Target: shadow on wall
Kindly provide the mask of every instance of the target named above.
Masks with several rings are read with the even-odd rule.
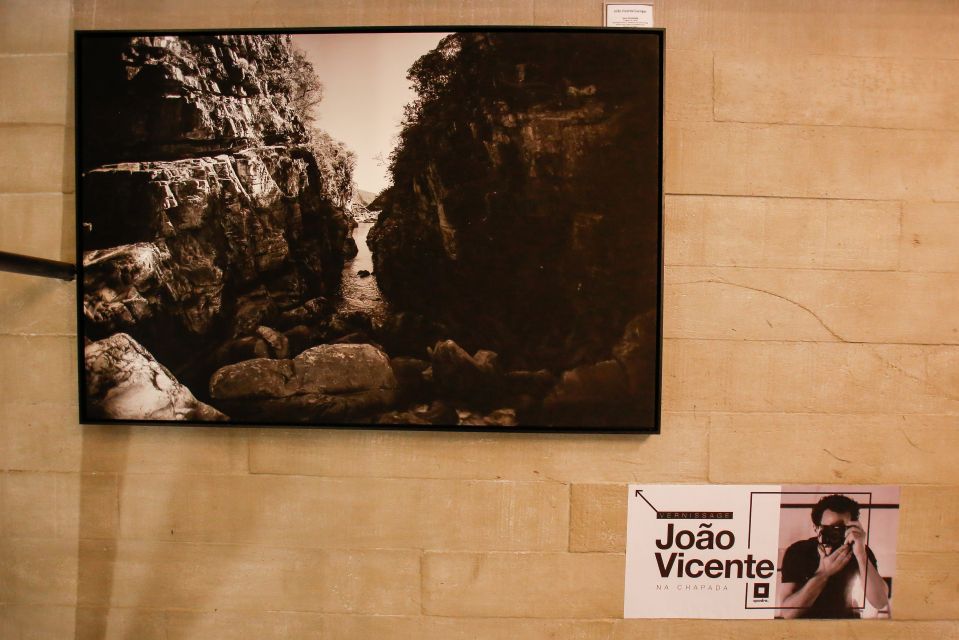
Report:
[[[75,204],[75,195],[77,177],[75,173],[76,158],[75,149],[74,92],[74,81],[72,69],[67,73],[68,81],[68,86],[65,122],[63,147],[64,151],[63,178],[63,199],[61,234],[61,249],[59,255],[54,257],[65,262],[78,263],[81,257],[77,256],[76,245],[77,239],[76,230],[78,215]]]

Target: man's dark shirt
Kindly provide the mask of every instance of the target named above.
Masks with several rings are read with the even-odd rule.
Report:
[[[850,609],[847,595],[859,573],[858,563],[854,555],[840,572],[830,577],[817,599],[800,617],[809,618],[860,618],[859,609]],[[786,551],[782,560],[781,577],[782,583],[795,583],[797,591],[802,588],[815,573],[819,566],[818,539],[814,537],[793,543]],[[871,566],[870,571],[877,570],[876,558],[867,546],[867,556]],[[856,600],[863,600],[864,593],[852,594]]]

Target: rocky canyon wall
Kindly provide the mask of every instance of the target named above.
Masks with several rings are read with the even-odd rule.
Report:
[[[659,137],[656,70],[648,64],[657,54],[642,48],[647,45],[588,33],[525,34],[520,39],[508,33],[460,33],[447,37],[436,50],[421,58],[409,72],[419,98],[407,108],[405,127],[392,158],[392,186],[380,199],[383,211],[370,237],[380,285],[395,308],[415,310],[444,321],[454,337],[469,349],[492,348],[518,366],[566,368],[608,357],[632,317],[655,313],[658,269],[657,223],[659,167],[656,160]]]
[[[315,315],[337,287],[344,259],[355,251],[343,203],[351,201],[351,179],[333,153],[342,149],[329,139],[310,135],[303,115],[312,73],[285,35],[161,36],[126,38],[114,36],[87,39],[79,53],[83,81],[81,98],[81,209],[84,248],[84,330],[88,344],[123,332],[154,355],[163,352],[161,364],[202,399],[207,395],[209,374],[226,363],[256,356],[286,357],[287,338],[280,332],[301,316]],[[88,383],[99,378],[96,367],[123,365],[123,357],[88,359]],[[90,383],[91,413],[111,418],[108,402]],[[146,418],[193,418],[187,411],[159,412]],[[111,342],[119,349],[131,343],[125,339]]]
[[[589,33],[512,34],[508,33],[461,33],[452,35],[411,67],[410,76],[419,97],[407,108],[405,126],[391,160],[392,185],[378,200],[383,210],[370,237],[379,284],[395,310],[408,310],[437,320],[445,334],[469,351],[493,349],[508,370],[545,371],[560,381],[526,412],[533,424],[595,425],[644,424],[655,411],[659,249],[660,137],[658,68],[649,62],[659,60],[653,39],[640,42]]]

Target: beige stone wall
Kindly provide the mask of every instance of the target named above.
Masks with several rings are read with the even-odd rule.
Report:
[[[244,639],[283,638],[467,639],[788,638],[814,637],[942,638],[959,636],[959,156],[959,7],[955,0],[658,0],[656,21],[667,28],[665,362],[662,436],[509,435],[373,431],[78,427],[76,402],[74,284],[0,275],[0,638]],[[629,482],[879,482],[904,484],[894,623],[622,621],[625,484]],[[0,249],[72,260],[74,231],[71,28],[158,28],[396,24],[601,24],[601,2],[594,0],[415,1],[222,0],[0,0]]]

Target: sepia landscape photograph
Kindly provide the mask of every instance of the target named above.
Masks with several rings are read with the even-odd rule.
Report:
[[[85,422],[164,422],[445,429],[655,432],[659,430],[662,258],[662,33],[653,30],[448,28],[412,30],[329,30],[322,32],[77,32],[77,156],[81,420]]]

